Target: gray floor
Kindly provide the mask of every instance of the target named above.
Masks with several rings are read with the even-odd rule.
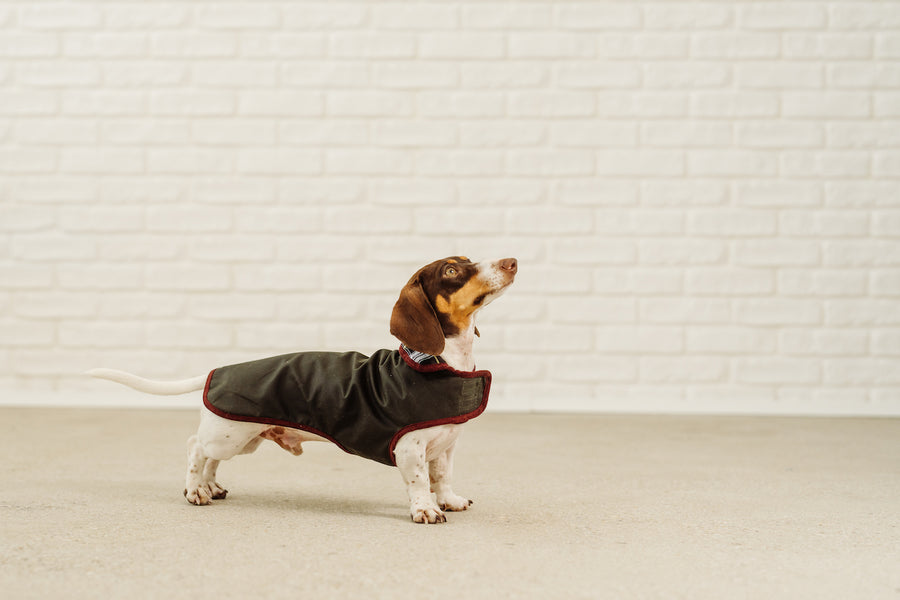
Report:
[[[421,526],[410,521],[399,474],[393,469],[347,455],[326,444],[308,444],[304,456],[295,458],[271,444],[222,465],[219,480],[231,491],[227,499],[206,507],[192,507],[182,499],[185,441],[197,422],[196,413],[181,411],[2,409],[0,415],[0,588],[6,598],[452,598],[900,598],[900,420],[675,417],[486,415],[468,425],[457,457],[457,491],[476,500],[470,512],[449,514],[448,524]]]

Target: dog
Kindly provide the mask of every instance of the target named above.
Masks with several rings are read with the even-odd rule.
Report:
[[[190,503],[200,506],[226,497],[227,491],[215,480],[219,462],[255,451],[264,440],[270,440],[297,456],[301,454],[304,441],[331,441],[348,452],[398,467],[405,483],[410,501],[410,516],[415,523],[445,523],[445,511],[466,511],[473,502],[453,492],[451,485],[454,452],[462,423],[481,414],[487,404],[491,379],[489,371],[476,371],[472,343],[479,334],[474,316],[511,285],[517,272],[517,259],[511,258],[475,263],[459,255],[436,261],[419,269],[402,289],[391,314],[390,332],[402,342],[398,351],[379,350],[370,357],[357,353],[309,352],[285,355],[215,369],[207,375],[179,381],[154,381],[111,369],[94,369],[88,374],[155,395],[178,394],[204,390],[199,431],[188,440],[188,466],[184,496]]]

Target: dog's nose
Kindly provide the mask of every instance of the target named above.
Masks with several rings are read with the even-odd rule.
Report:
[[[499,261],[499,265],[501,269],[509,272],[514,275],[517,271],[517,260],[514,258],[507,258]]]

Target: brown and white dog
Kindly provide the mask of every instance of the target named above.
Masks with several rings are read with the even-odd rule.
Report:
[[[441,367],[465,377],[474,371],[473,341],[478,332],[474,322],[477,312],[504,292],[513,281],[517,270],[517,260],[512,258],[474,263],[464,257],[451,257],[428,264],[419,269],[402,289],[391,316],[390,330],[408,349],[424,355],[440,356]],[[205,399],[213,373],[186,380],[166,382],[147,380],[126,372],[96,368],[88,373],[93,376],[114,381],[151,394],[179,394],[204,390],[204,405],[198,432],[188,440],[188,468],[184,493],[188,501],[197,505],[209,504],[211,500],[225,498],[227,491],[216,482],[216,471],[220,462],[241,454],[252,453],[267,438],[296,455],[302,453],[302,442],[336,440],[311,428],[294,428],[263,422],[252,422],[223,417],[220,411],[213,412]],[[407,487],[412,520],[419,523],[437,523],[446,521],[444,511],[465,511],[473,502],[451,491],[454,450],[462,424],[445,423],[409,431],[401,430],[391,446],[393,461],[399,469]]]

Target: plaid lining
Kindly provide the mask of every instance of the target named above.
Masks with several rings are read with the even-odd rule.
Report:
[[[427,365],[446,364],[446,362],[438,356],[436,356],[413,350],[407,346],[403,345],[404,350],[411,360],[421,365]]]

